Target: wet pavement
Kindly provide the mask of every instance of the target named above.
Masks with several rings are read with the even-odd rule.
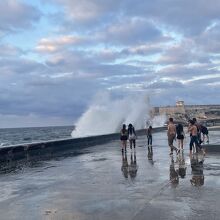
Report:
[[[220,154],[214,154],[206,155],[205,158],[201,155],[194,155],[191,159],[188,155],[188,143],[185,143],[185,148],[184,153],[177,156],[170,157],[166,139],[166,134],[163,132],[153,134],[153,152],[148,151],[146,144],[146,139],[144,136],[138,137],[136,151],[128,149],[126,156],[121,154],[119,141],[114,141],[104,145],[95,146],[82,150],[77,156],[65,157],[60,157],[46,161],[39,161],[34,163],[30,166],[22,166],[8,173],[0,175],[0,219],[3,220],[28,220],[43,219],[47,220],[92,219],[108,220],[117,219],[170,219],[194,219],[203,220],[220,219]],[[213,132],[210,139],[214,142],[218,142],[219,132]]]

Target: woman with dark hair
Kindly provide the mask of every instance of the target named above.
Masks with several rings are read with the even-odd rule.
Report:
[[[133,145],[135,149],[136,145],[136,133],[133,125],[131,124],[129,124],[128,127],[128,136],[130,144],[130,148],[131,150]]]
[[[127,142],[128,136],[128,132],[126,128],[126,126],[124,123],[120,133],[120,138],[122,145],[122,154],[125,150],[126,153]]]
[[[183,125],[179,123],[176,127],[177,138],[178,142],[178,148],[183,150],[183,141],[185,136],[183,128]]]

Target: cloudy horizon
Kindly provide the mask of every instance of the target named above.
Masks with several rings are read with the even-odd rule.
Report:
[[[117,99],[121,97],[137,95],[149,95],[152,106],[174,105],[177,100],[184,100],[186,104],[220,104],[219,92],[220,86],[220,2],[216,0],[207,1],[203,0],[192,1],[188,0],[157,0],[153,1],[109,0],[50,0],[46,2],[42,0],[9,0],[0,2],[0,127],[13,127],[59,125],[72,125],[86,111],[96,93],[109,92],[113,98]]]

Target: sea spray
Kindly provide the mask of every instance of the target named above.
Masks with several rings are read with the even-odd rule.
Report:
[[[123,123],[127,124],[132,123],[136,129],[140,129],[145,128],[146,122],[149,118],[149,109],[150,111],[149,103],[149,99],[147,95],[129,95],[125,97],[121,98],[114,98],[108,93],[103,93],[97,95],[92,103],[85,113],[80,117],[76,124],[76,129],[72,131],[72,137],[80,137],[98,135],[119,132],[121,128]]]
[[[165,123],[167,119],[166,115],[159,115],[155,116],[152,120],[152,126],[155,127],[159,127],[164,126]]]

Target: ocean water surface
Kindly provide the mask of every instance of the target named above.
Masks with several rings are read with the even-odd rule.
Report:
[[[71,138],[71,132],[73,131],[74,127],[75,126],[55,126],[53,127],[41,127],[21,128],[5,128],[0,129],[0,147],[3,147],[11,145],[15,145],[25,143],[31,143],[36,142],[53,140],[58,139]]]

